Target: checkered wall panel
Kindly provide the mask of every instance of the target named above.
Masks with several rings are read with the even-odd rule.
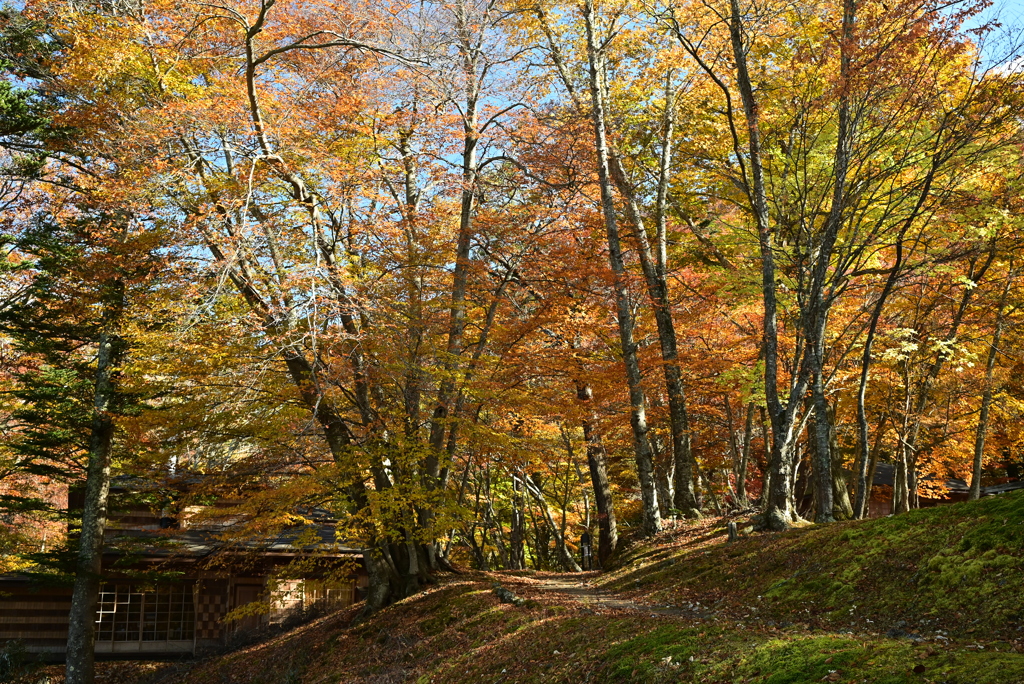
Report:
[[[196,624],[196,638],[201,639],[220,639],[224,632],[224,626],[221,620],[228,611],[227,583],[215,583],[202,583],[199,588],[199,593],[197,599]]]

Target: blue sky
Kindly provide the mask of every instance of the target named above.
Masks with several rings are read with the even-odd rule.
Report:
[[[992,6],[985,10],[980,16],[969,22],[966,27],[978,26],[995,18],[1003,25],[987,37],[983,51],[986,57],[996,64],[1005,61],[1008,54],[1020,55],[1024,52],[1021,45],[1024,41],[1024,0],[995,0]]]
[[[1024,0],[1004,0],[993,5],[992,10],[1000,11],[1005,20],[1015,23],[1019,23],[1024,13]]]

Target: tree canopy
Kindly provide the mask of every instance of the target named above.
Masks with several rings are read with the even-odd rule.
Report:
[[[989,18],[982,2],[663,0],[348,2],[344,1],[31,0],[0,15],[3,289],[0,293],[0,382],[3,386],[0,468],[6,569],[29,566],[44,542],[60,548],[67,488],[87,479],[97,419],[110,420],[111,472],[160,484],[192,476],[194,498],[244,493],[244,533],[259,536],[323,508],[339,519],[343,536],[367,551],[371,610],[414,592],[446,566],[579,569],[579,535],[592,530],[600,562],[612,557],[618,534],[653,535],[667,519],[750,509],[766,528],[865,516],[878,464],[892,463],[894,512],[916,508],[954,476],[980,486],[1018,478],[1022,464],[1021,265],[1022,80],[1015,32]],[[93,401],[108,380],[110,406]]]

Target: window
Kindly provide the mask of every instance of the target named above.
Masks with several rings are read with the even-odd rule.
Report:
[[[96,640],[101,642],[176,641],[192,640],[194,636],[195,620],[193,597],[193,586],[189,584],[148,585],[132,584],[106,584],[101,588],[96,623]]]

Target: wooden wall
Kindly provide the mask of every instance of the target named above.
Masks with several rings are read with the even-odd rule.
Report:
[[[327,582],[320,580],[295,580],[284,584],[275,599],[270,612],[227,623],[222,620],[229,611],[265,595],[266,577],[208,576],[181,580],[193,598],[195,629],[190,640],[163,641],[147,640],[141,628],[132,641],[118,640],[108,635],[106,639],[97,641],[96,654],[137,654],[141,657],[159,655],[203,652],[222,646],[233,632],[256,630],[279,623],[318,604],[331,608],[348,607],[356,598],[357,581]],[[25,577],[0,577],[0,644],[15,640],[20,640],[28,651],[59,656],[65,652],[71,596],[71,587],[38,585]],[[128,580],[109,579],[104,584],[109,590],[112,585],[132,583]],[[358,578],[365,585],[365,575]]]
[[[19,639],[29,652],[65,652],[69,612],[71,604],[71,587],[40,586],[27,579],[0,577],[0,643]]]

